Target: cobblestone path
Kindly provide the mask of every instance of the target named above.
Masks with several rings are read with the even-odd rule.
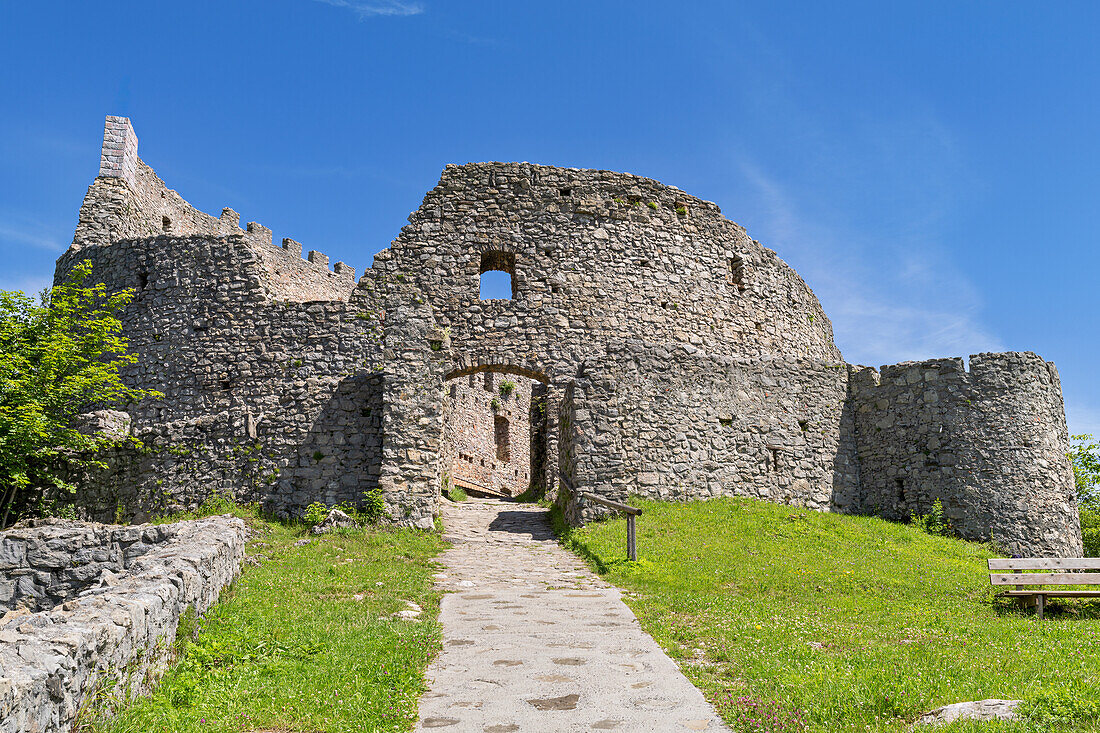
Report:
[[[641,627],[616,590],[589,571],[579,559],[556,544],[545,510],[529,505],[472,499],[457,505],[444,501],[445,536],[456,544],[441,557],[446,568],[436,579],[449,592],[442,600],[443,652],[428,670],[429,690],[421,697],[419,730],[466,731],[493,733],[575,731],[727,731],[708,703]]]

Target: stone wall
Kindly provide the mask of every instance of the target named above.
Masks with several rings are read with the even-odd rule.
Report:
[[[885,372],[882,386],[858,368],[851,377],[833,341],[832,326],[810,288],[785,262],[722,215],[717,205],[635,174],[511,163],[450,164],[398,235],[356,284],[351,269],[314,252],[306,261],[293,239],[274,248],[270,230],[252,222],[243,231],[230,208],[215,219],[190,207],[140,160],[129,121],[108,119],[102,172],[88,191],[72,247],[58,262],[58,278],[83,257],[95,261],[94,278],[139,291],[124,324],[141,361],[124,376],[133,384],[165,392],[164,399],[127,408],[147,450],[111,456],[112,472],[88,480],[80,499],[92,516],[145,516],[159,506],[193,506],[216,489],[290,515],[314,501],[356,501],[364,491],[381,491],[392,522],[428,528],[437,513],[441,481],[459,453],[448,429],[446,382],[485,372],[535,379],[543,418],[534,422],[531,481],[565,503],[569,519],[582,522],[600,512],[577,501],[579,490],[620,498],[633,494],[672,499],[742,494],[827,510],[877,512],[900,519],[938,492],[967,536],[995,537],[1026,552],[1073,552],[1078,546],[1061,397],[1053,370],[1018,355],[983,356],[966,380],[970,398],[944,391],[932,418],[916,408],[923,397]],[[505,270],[512,278],[512,298],[481,300],[478,279],[486,270]],[[954,430],[952,451],[929,465],[927,424]],[[973,480],[945,479],[944,462],[964,455]]]
[[[165,395],[130,406],[134,435],[144,443],[144,450],[120,449],[107,457],[112,469],[86,482],[82,502],[87,518],[106,520],[121,516],[141,521],[160,511],[194,508],[213,491],[244,501],[261,501],[278,514],[294,514],[313,501],[356,503],[377,485],[381,460],[382,329],[380,307],[364,296],[353,305],[340,299],[314,302],[273,301],[264,282],[266,271],[253,243],[241,235],[210,237],[161,236],[142,240],[127,239],[70,250],[59,265],[59,275],[82,259],[93,261],[93,278],[115,288],[134,287],[136,296],[123,315],[124,330],[140,360],[122,372],[126,380]]]
[[[609,354],[617,377],[615,387],[624,454],[625,493],[665,500],[702,499],[727,495],[747,496],[822,510],[854,510],[859,479],[850,414],[846,411],[847,367],[843,363],[789,358],[754,359],[707,355],[687,348],[628,342]]]
[[[862,511],[904,522],[912,514],[927,514],[938,498],[954,528],[965,538],[980,541],[993,540],[1010,553],[1024,555],[1080,555],[1082,550],[1073,477],[1066,454],[1067,436],[1059,378],[1055,367],[1031,352],[971,355],[969,373],[960,358],[907,362],[881,369],[853,368],[852,395],[858,445]]]
[[[107,680],[117,681],[114,692],[123,696],[141,693],[165,667],[168,645],[174,640],[180,617],[189,606],[201,614],[217,601],[220,591],[237,575],[245,547],[246,529],[243,521],[226,516],[160,526],[108,527],[51,519],[0,533],[0,578],[18,578],[55,576],[63,585],[18,595],[15,602],[32,608],[10,610],[0,618],[0,733],[50,733],[70,730],[85,698]],[[88,576],[74,580],[80,570]]]
[[[119,526],[44,520],[13,528],[0,535],[0,611],[6,612],[21,608],[34,612],[47,610],[75,596],[83,589],[115,577],[129,568],[134,560],[175,537],[178,525],[142,526]]]
[[[469,483],[511,496],[517,496],[528,489],[532,481],[532,428],[534,417],[531,411],[532,380],[489,372],[481,372],[455,378],[445,383],[446,392],[443,443],[443,463],[452,482]],[[511,385],[511,391],[501,385]]]

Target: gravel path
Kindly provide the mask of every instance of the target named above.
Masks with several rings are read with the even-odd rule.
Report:
[[[443,652],[428,670],[429,690],[421,697],[419,730],[470,731],[493,733],[572,731],[727,731],[711,706],[645,632],[615,589],[590,572],[579,559],[556,543],[544,509],[528,505],[474,499],[458,504],[444,503],[445,536],[456,544],[441,557],[446,569],[436,579],[449,592],[442,601]]]

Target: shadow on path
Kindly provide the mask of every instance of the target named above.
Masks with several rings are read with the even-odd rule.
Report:
[[[537,508],[525,510],[506,510],[500,511],[488,526],[489,531],[526,535],[535,540],[555,540],[556,538],[551,526],[547,510]]]

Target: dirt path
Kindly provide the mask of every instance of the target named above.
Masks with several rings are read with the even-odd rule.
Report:
[[[673,662],[643,630],[616,590],[589,571],[579,559],[556,544],[544,509],[490,500],[471,500],[457,505],[444,501],[445,535],[456,544],[441,557],[447,569],[436,578],[450,592],[442,601],[443,653],[428,670],[429,690],[421,699],[419,730],[467,731],[486,733],[573,731],[727,731],[714,711]]]

